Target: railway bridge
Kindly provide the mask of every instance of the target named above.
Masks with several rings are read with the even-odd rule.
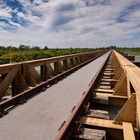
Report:
[[[13,64],[0,65],[0,139],[3,140],[80,140],[139,140],[140,124],[140,68],[131,62],[121,54],[113,50],[108,51],[97,51],[56,57],[25,62]]]

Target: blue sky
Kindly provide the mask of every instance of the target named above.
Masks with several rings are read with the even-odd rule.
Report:
[[[44,46],[47,45],[51,48],[68,47],[104,47],[112,45],[116,45],[122,47],[140,47],[140,0],[0,0],[0,45],[13,45],[17,46],[20,44],[24,44]]]

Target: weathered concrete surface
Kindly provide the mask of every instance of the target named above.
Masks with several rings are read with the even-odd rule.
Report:
[[[54,139],[58,129],[64,120],[66,120],[70,113],[73,107],[78,101],[80,97],[83,92],[87,87],[90,82],[99,69],[106,59],[109,54],[110,53],[106,53],[106,54],[87,65],[69,76],[65,79],[47,89],[47,90],[36,96],[23,105],[21,105],[14,109],[7,115],[0,119],[0,140],[50,140]]]

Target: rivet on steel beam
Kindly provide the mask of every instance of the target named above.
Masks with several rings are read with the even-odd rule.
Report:
[[[60,131],[64,125],[66,121],[64,121],[58,129]]]
[[[71,111],[72,112],[74,110],[76,106],[74,106]]]
[[[85,91],[81,94],[84,95],[86,92]]]

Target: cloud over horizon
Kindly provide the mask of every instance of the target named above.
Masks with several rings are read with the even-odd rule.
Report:
[[[48,45],[48,47],[53,47],[57,48],[62,47],[103,47],[107,46],[112,45],[131,47],[139,47],[140,45],[140,0],[120,0],[116,1],[112,0],[75,0],[71,1],[67,0],[12,0],[0,0],[0,45],[14,45],[18,46],[20,44],[38,45],[41,46]]]

